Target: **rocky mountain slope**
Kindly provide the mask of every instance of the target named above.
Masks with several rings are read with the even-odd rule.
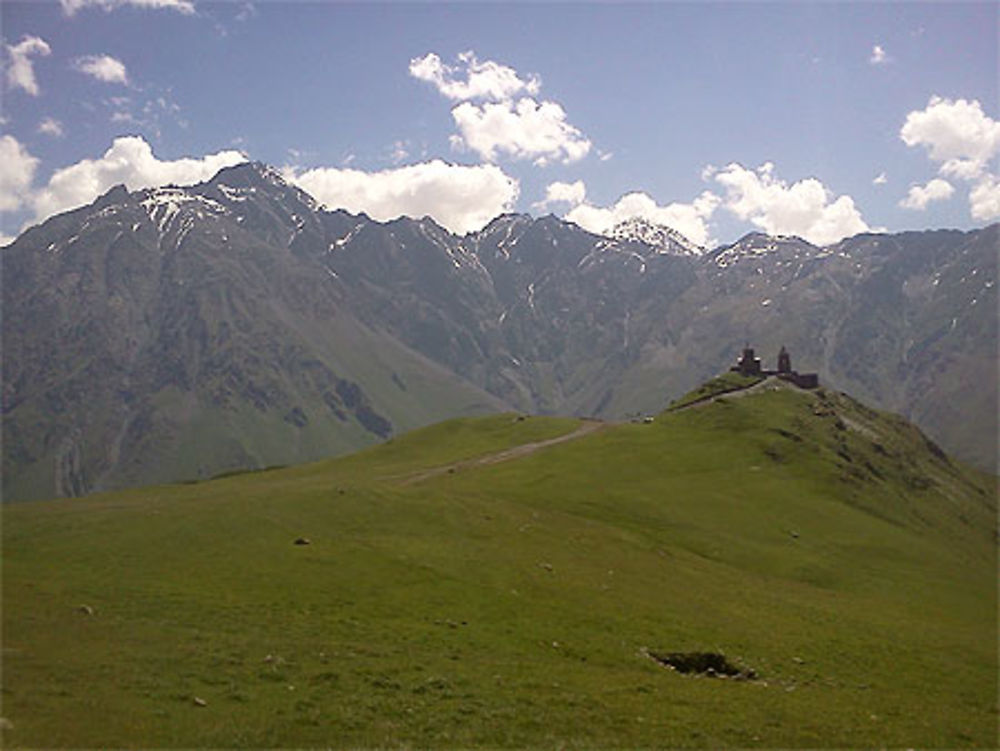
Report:
[[[445,417],[503,408],[615,418],[638,411],[653,411],[729,364],[747,339],[770,361],[785,344],[799,369],[818,371],[823,381],[912,418],[943,446],[984,467],[993,467],[996,455],[997,342],[996,299],[998,225],[967,233],[951,231],[856,236],[824,249],[795,238],[751,234],[732,245],[705,252],[671,230],[633,221],[602,237],[553,217],[500,216],[480,232],[457,238],[427,218],[376,222],[363,215],[325,210],[264,165],[244,163],[194,187],[135,191],[116,188],[90,206],[52,218],[3,249],[4,496],[26,498],[210,475],[228,469],[294,462],[345,451]]]
[[[328,234],[340,232],[351,217],[317,212],[310,198],[265,169],[248,167],[226,171],[209,183],[192,189],[114,190],[93,205],[56,218],[28,232],[4,252],[4,497],[78,494],[107,487],[210,476],[226,469],[294,462],[353,449],[450,414],[494,412],[503,403],[382,331],[369,327],[354,314],[347,285],[321,264]]]

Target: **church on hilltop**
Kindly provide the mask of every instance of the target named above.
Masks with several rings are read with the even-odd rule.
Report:
[[[791,368],[791,359],[786,349],[783,345],[778,355],[777,370],[768,370],[762,369],[761,360],[756,356],[753,348],[745,346],[736,365],[729,370],[748,376],[774,376],[790,382],[803,389],[810,389],[817,388],[819,384],[817,373],[799,373]]]

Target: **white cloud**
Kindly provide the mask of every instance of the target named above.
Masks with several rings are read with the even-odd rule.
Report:
[[[257,17],[258,15],[258,11],[254,3],[247,1],[249,2],[244,2],[240,10],[235,17],[236,21],[241,22],[245,22]]]
[[[169,9],[188,15],[195,13],[194,1],[188,0],[59,0],[64,12],[68,16],[73,16],[78,10],[91,7],[100,8],[107,12],[125,6],[130,6],[145,9]]]
[[[160,160],[155,157],[149,144],[139,136],[118,137],[99,160],[85,159],[55,172],[46,185],[34,193],[31,200],[36,213],[36,222],[58,213],[87,204],[116,184],[123,184],[131,190],[170,184],[189,185],[209,179],[222,168],[246,161],[246,156],[236,151],[223,151],[198,158],[183,158],[175,160]]]
[[[900,131],[900,137],[907,146],[924,146],[931,160],[940,164],[942,173],[953,177],[972,179],[981,174],[987,162],[1000,151],[1000,123],[985,114],[978,100],[969,101],[964,99],[952,100],[933,95],[924,110],[910,111]]]
[[[870,229],[849,195],[843,195],[834,199],[832,193],[816,178],[807,178],[790,185],[775,176],[773,163],[766,163],[755,171],[747,169],[738,163],[732,163],[721,170],[710,170],[705,173],[726,188],[726,196],[723,206],[741,219],[748,220],[769,234],[797,235],[817,245],[825,245]]]
[[[571,183],[557,181],[549,184],[546,189],[545,199],[534,204],[535,209],[544,210],[553,204],[566,203],[573,207],[583,203],[586,196],[586,189],[585,184],[581,179]]]
[[[31,155],[13,136],[4,135],[0,137],[0,163],[3,167],[0,171],[0,211],[15,211],[29,200],[30,189],[39,160]]]
[[[1000,151],[1000,122],[985,114],[979,100],[949,99],[933,95],[925,109],[910,112],[900,132],[900,138],[909,146],[924,146],[931,161],[938,163],[939,175],[974,183],[968,196],[971,216],[978,220],[990,220],[1000,217],[998,191],[999,178],[986,168]],[[923,189],[916,185],[899,205],[921,209],[931,200],[937,200],[936,196],[926,198]],[[928,183],[927,188],[936,183],[952,186],[943,179],[934,179]],[[937,191],[942,192],[944,187],[938,186]]]
[[[108,55],[89,55],[78,58],[74,61],[74,68],[80,72],[89,75],[102,82],[128,84],[127,72],[125,66],[120,60]]]
[[[869,58],[869,63],[873,65],[884,65],[891,61],[891,59],[881,45],[877,44],[873,46],[871,54]]]
[[[990,221],[1000,219],[1000,179],[993,175],[986,175],[971,189],[969,197],[971,214],[974,219],[982,221]]]
[[[113,96],[103,100],[110,122],[120,126],[129,132],[145,134],[150,137],[161,138],[165,126],[170,125],[186,129],[189,123],[182,117],[181,108],[165,96],[151,93],[146,97],[136,99],[126,96]]]
[[[503,152],[514,159],[532,159],[537,166],[544,166],[554,161],[569,163],[582,159],[590,150],[591,142],[576,128],[568,123],[563,108],[552,101],[536,102],[533,98],[526,97],[517,101],[489,102],[480,105],[464,102],[453,109],[452,114],[460,134],[451,137],[453,146],[472,150],[488,161],[494,161]]]
[[[458,132],[449,139],[454,149],[473,151],[486,161],[496,161],[502,154],[516,160],[530,159],[540,167],[556,161],[567,163],[578,161],[588,154],[592,144],[577,128],[567,122],[565,110],[558,104],[548,100],[536,101],[533,97],[539,93],[542,84],[537,76],[521,77],[513,68],[491,61],[479,61],[474,52],[469,51],[458,56],[459,65],[446,65],[434,52],[411,60],[409,70],[412,77],[432,83],[443,96],[461,102],[451,110]]]
[[[944,179],[934,178],[924,186],[916,185],[910,187],[907,197],[899,202],[900,207],[913,210],[924,211],[929,203],[948,199],[954,194],[954,187]]]
[[[17,45],[5,45],[9,59],[7,73],[7,84],[10,89],[20,88],[29,94],[37,96],[40,92],[35,76],[31,57],[36,55],[47,56],[51,54],[51,47],[40,37],[25,35]]]
[[[940,174],[956,179],[968,181],[972,181],[983,175],[985,166],[983,162],[973,159],[950,159],[942,164],[939,169]]]
[[[570,211],[564,218],[595,234],[606,234],[617,224],[631,218],[643,218],[655,224],[664,225],[676,230],[698,245],[707,245],[709,240],[708,221],[720,203],[719,197],[706,190],[690,204],[674,203],[663,206],[658,205],[652,197],[642,192],[634,192],[626,194],[610,207],[600,207],[582,203]]]
[[[364,212],[376,220],[385,221],[404,215],[415,217],[429,216],[450,231],[461,234],[480,229],[498,215],[511,210],[518,196],[519,182],[494,165],[462,166],[435,160],[377,172],[366,172],[354,169],[316,168],[299,174],[287,169],[285,177],[331,208],[342,208],[355,213]]]
[[[886,173],[883,171],[877,176],[873,180],[873,185],[883,185],[887,183],[888,179]]]
[[[57,120],[51,117],[45,117],[39,124],[37,129],[39,133],[41,133],[59,138],[64,136],[64,130],[62,124]]]
[[[458,55],[459,65],[453,66],[443,63],[438,55],[432,53],[410,60],[409,71],[411,76],[432,83],[443,96],[459,101],[477,99],[506,100],[520,94],[537,94],[541,84],[537,76],[529,76],[526,80],[519,77],[513,68],[491,61],[479,61],[474,52],[470,51]]]
[[[397,165],[402,164],[410,155],[408,149],[408,142],[401,140],[397,140],[392,144],[390,158],[393,163]]]

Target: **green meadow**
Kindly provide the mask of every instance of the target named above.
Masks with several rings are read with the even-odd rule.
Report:
[[[413,432],[349,457],[184,485],[159,486],[76,499],[6,505],[3,509],[3,729],[5,747],[282,747],[411,748],[448,747],[636,748],[645,747],[993,747],[998,729],[996,480],[950,460],[908,423],[830,391],[764,386],[755,393],[662,413],[651,424],[613,424],[494,463],[481,458],[571,433],[584,424],[577,420],[506,415],[453,421]],[[757,675],[745,681],[673,671],[649,653],[713,651]]]

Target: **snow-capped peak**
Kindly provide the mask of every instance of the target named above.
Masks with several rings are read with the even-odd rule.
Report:
[[[676,255],[701,255],[706,250],[691,241],[681,233],[667,226],[658,224],[641,217],[632,217],[617,224],[607,233],[608,237],[621,241],[630,242],[639,242],[654,248],[657,253]]]

